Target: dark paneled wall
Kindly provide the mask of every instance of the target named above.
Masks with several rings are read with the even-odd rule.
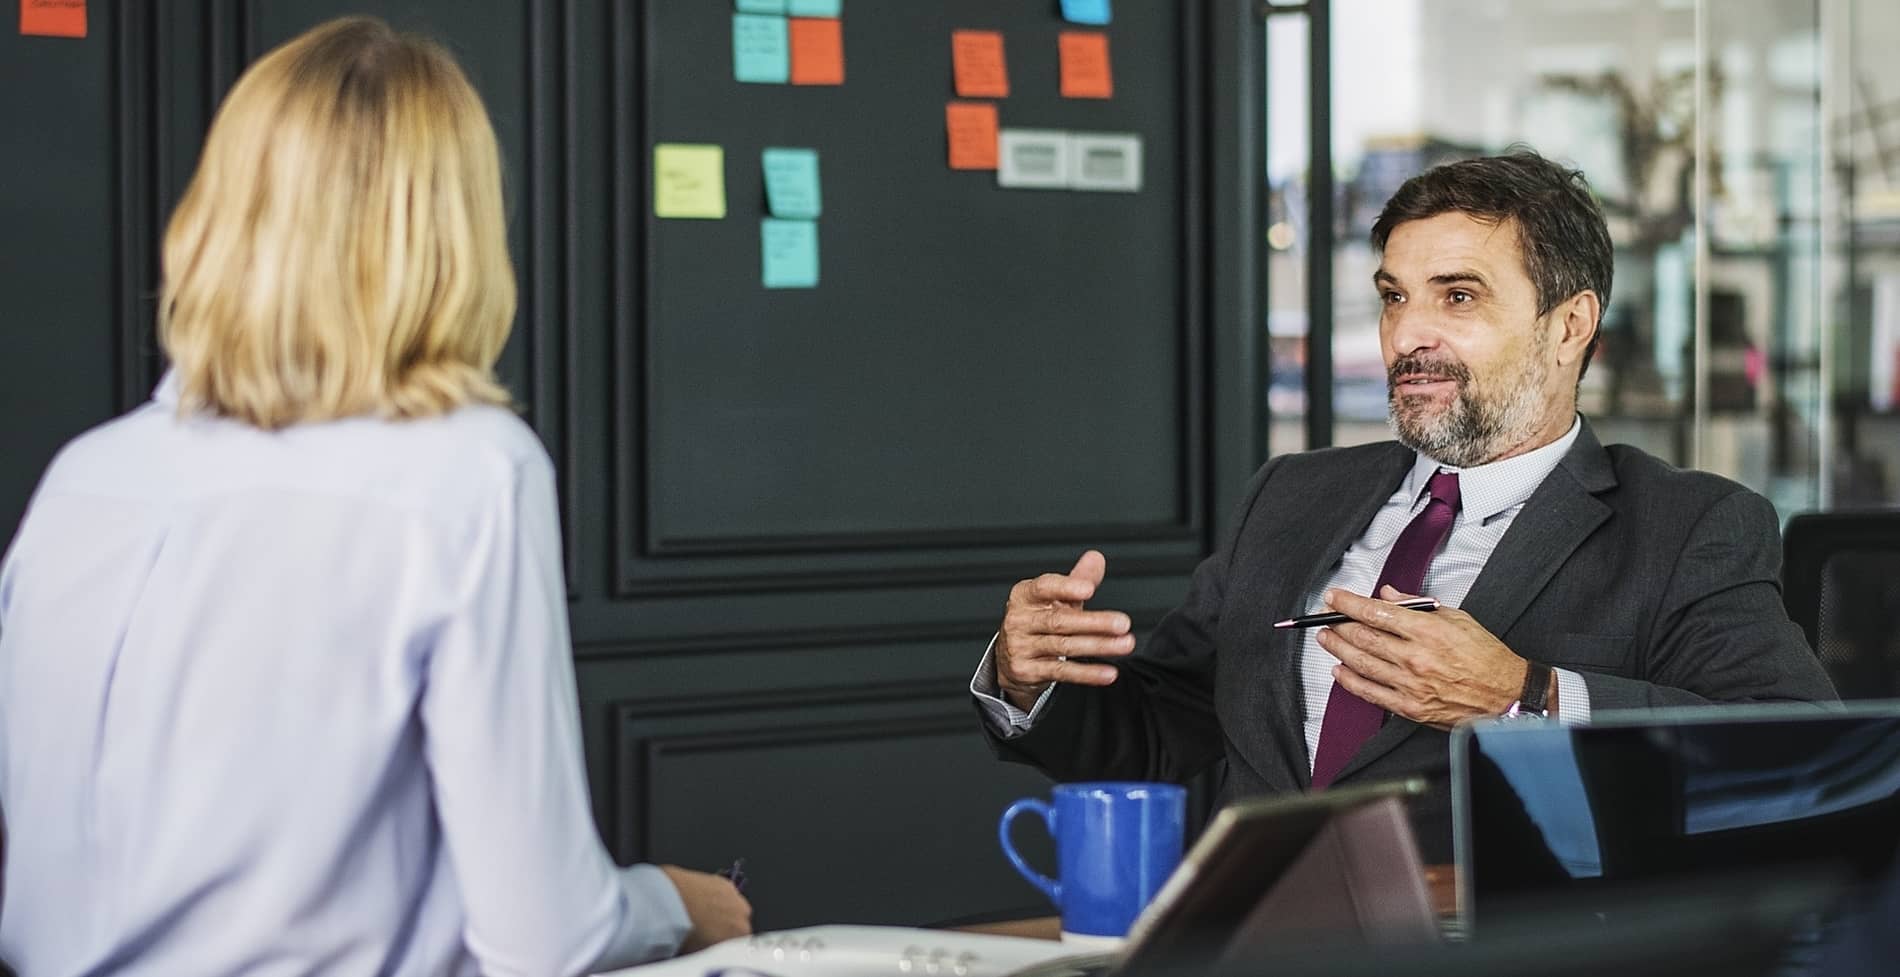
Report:
[[[898,403],[863,403],[864,450],[818,472],[795,455],[780,462],[803,478],[796,503],[881,483],[916,492],[918,459],[987,457],[972,429],[1012,462],[984,512],[946,502],[882,507],[869,531],[825,525],[822,506],[759,504],[730,539],[698,530],[733,522],[699,510],[691,481],[655,476],[658,456],[769,474],[777,439],[768,428],[697,426],[652,392],[703,383],[653,313],[643,180],[659,24],[698,0],[515,0],[472,4],[454,0],[121,0],[94,3],[87,40],[0,37],[0,252],[7,294],[0,521],[13,526],[39,473],[62,441],[144,398],[160,367],[151,335],[159,233],[189,174],[211,110],[246,61],[316,22],[346,12],[370,12],[444,39],[463,61],[492,112],[505,159],[522,308],[502,368],[560,471],[584,734],[602,834],[618,857],[710,867],[746,856],[760,926],[832,921],[917,923],[1038,903],[997,854],[993,824],[1007,800],[1043,789],[1038,774],[993,762],[976,731],[964,687],[1015,578],[1067,566],[1084,546],[1102,545],[1111,560],[1104,600],[1149,624],[1173,603],[1252,468],[1260,401],[1249,215],[1257,204],[1255,22],[1239,0],[1195,0],[1179,8],[1177,146],[1148,146],[1180,167],[1180,227],[1130,229],[1181,240],[1182,262],[1158,271],[1155,285],[1181,294],[1175,321],[1148,323],[1179,362],[1163,422],[1082,428],[1091,470],[1036,461],[1034,446],[997,437],[1025,401],[1021,371],[978,369]],[[1073,498],[1114,499],[1113,473],[1163,469],[1173,497],[1161,519],[1075,518]],[[1106,338],[1073,354],[1077,369],[1139,375],[1154,345]],[[815,347],[803,353],[813,398],[854,383],[864,365]],[[942,357],[980,366],[989,349],[981,329],[930,338]],[[942,17],[941,10],[846,4],[846,17]],[[878,426],[901,405],[902,445]],[[1019,498],[999,532],[998,499]],[[937,259],[946,275],[962,260],[953,251]]]

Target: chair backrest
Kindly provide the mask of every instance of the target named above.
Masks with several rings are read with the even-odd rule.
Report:
[[[1791,519],[1784,532],[1783,588],[1785,605],[1792,620],[1804,629],[1807,638],[1843,699],[1900,698],[1900,509],[1879,510],[1802,514]]]

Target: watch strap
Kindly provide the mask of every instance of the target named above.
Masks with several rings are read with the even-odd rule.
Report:
[[[1542,715],[1548,713],[1549,690],[1554,679],[1554,673],[1551,666],[1537,662],[1530,661],[1524,684],[1519,697],[1519,711]]]

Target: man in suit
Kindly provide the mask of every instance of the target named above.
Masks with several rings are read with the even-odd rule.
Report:
[[[1102,554],[1086,552],[1071,571],[1019,582],[1011,592],[1003,624],[971,685],[999,756],[1037,766],[1059,780],[1114,778],[1184,780],[1225,759],[1220,799],[1424,774],[1437,786],[1413,806],[1414,825],[1428,861],[1450,860],[1447,729],[1466,718],[1532,713],[1581,723],[1595,710],[1752,700],[1832,699],[1834,690],[1780,603],[1778,519],[1765,499],[1715,474],[1678,470],[1630,446],[1603,446],[1577,411],[1577,389],[1595,346],[1613,272],[1610,234],[1582,175],[1528,151],[1443,165],[1405,182],[1372,229],[1394,442],[1276,457],[1258,472],[1221,547],[1195,570],[1185,602],[1163,619],[1138,652],[1126,614],[1085,607],[1106,574]],[[1273,622],[1324,607],[1352,618],[1332,628],[1275,629]],[[1392,602],[1421,593],[1443,602],[1433,614],[1400,608]]]

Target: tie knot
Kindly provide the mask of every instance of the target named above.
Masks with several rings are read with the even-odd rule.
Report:
[[[1432,476],[1428,484],[1428,492],[1433,500],[1443,502],[1454,510],[1458,509],[1460,502],[1460,492],[1457,472],[1440,471]]]

